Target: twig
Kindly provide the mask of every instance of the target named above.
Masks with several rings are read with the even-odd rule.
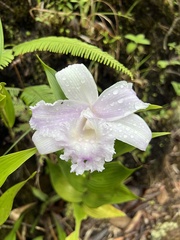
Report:
[[[180,19],[180,17],[176,17],[178,18],[175,18],[171,26],[165,36],[163,42],[163,49],[166,50],[167,50],[167,44],[168,38],[172,33],[177,23]]]
[[[13,13],[14,13],[14,10],[6,4],[4,2],[0,1],[0,4],[4,7],[6,8]]]

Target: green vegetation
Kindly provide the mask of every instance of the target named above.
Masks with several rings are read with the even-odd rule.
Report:
[[[179,43],[180,29],[179,1],[173,0],[146,1],[140,0],[125,1],[79,0],[43,0],[30,1],[6,0],[5,3],[0,1],[1,16],[0,29],[0,132],[1,139],[0,146],[0,180],[1,184],[0,209],[4,209],[4,214],[0,214],[0,236],[7,240],[14,239],[22,234],[22,226],[26,226],[27,239],[45,239],[51,235],[61,239],[77,240],[81,222],[89,216],[97,218],[106,218],[124,216],[123,212],[115,208],[110,204],[119,203],[139,198],[125,186],[126,179],[144,164],[148,165],[150,159],[155,159],[160,162],[164,155],[169,144],[169,132],[173,132],[180,128],[180,102],[179,98],[180,94],[180,47]],[[143,101],[152,103],[147,110],[138,112],[146,121],[154,133],[153,137],[165,136],[157,139],[153,139],[146,152],[142,152],[127,144],[117,141],[115,145],[116,151],[115,157],[127,166],[132,166],[133,170],[126,168],[117,161],[108,167],[100,177],[96,173],[79,177],[74,181],[73,174],[69,173],[70,169],[68,163],[56,164],[57,158],[55,154],[40,157],[31,140],[32,133],[28,124],[31,114],[29,107],[42,100],[52,103],[56,100],[66,98],[55,79],[54,73],[69,64],[81,62],[88,66],[96,80],[100,92],[120,80],[132,81],[137,94]],[[161,239],[155,236],[157,231],[163,227],[158,224],[152,235],[156,239]],[[130,165],[128,152],[132,152],[131,157],[137,161]],[[53,225],[52,232],[46,231],[47,225]],[[69,219],[65,225],[58,217]],[[77,223],[71,221],[72,213]],[[19,214],[14,216],[14,208]],[[48,219],[43,226],[43,218]],[[109,173],[114,177],[109,180]],[[117,170],[124,173],[120,176]],[[118,193],[112,196],[112,191]],[[11,232],[6,226],[10,226]],[[101,191],[97,190],[100,186]]]

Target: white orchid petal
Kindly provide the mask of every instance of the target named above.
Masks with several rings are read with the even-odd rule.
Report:
[[[42,135],[49,137],[55,137],[59,135],[61,135],[62,129],[64,127],[64,123],[69,122],[70,122],[75,119],[79,118],[82,111],[83,110],[87,108],[87,105],[85,104],[73,101],[66,100],[62,101],[61,100],[57,101],[53,104],[45,103],[44,101],[40,101],[36,106],[32,107],[31,108],[32,112],[32,116],[29,123],[34,130],[38,130]]]
[[[128,116],[117,121],[112,122],[108,122],[111,127],[115,138],[119,140],[129,144],[141,150],[145,150],[150,141],[152,137],[152,135],[151,131],[146,123],[142,118],[135,114],[132,114]]]
[[[136,95],[136,94],[132,88],[132,84],[124,81],[122,81],[115,84],[109,88],[104,91],[99,97],[98,99],[93,106],[93,111],[95,115],[101,118],[114,121],[127,116],[137,111],[138,110],[147,108],[149,104],[142,102]]]
[[[56,73],[56,75],[55,75],[60,86],[68,99],[73,100],[75,100],[85,102],[90,104],[94,103],[97,99],[98,98],[98,94],[97,87],[93,78],[91,74],[86,67],[82,64],[73,64]]]
[[[38,131],[37,131],[33,134],[32,139],[37,149],[40,154],[47,154],[55,152],[62,149],[62,146],[60,146],[59,142],[52,138],[42,136]]]

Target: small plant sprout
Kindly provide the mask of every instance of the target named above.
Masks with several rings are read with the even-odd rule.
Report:
[[[64,161],[72,160],[71,171],[77,174],[83,174],[85,170],[92,172],[97,170],[101,172],[104,168],[104,163],[112,161],[114,152],[114,143],[115,139],[122,141],[142,150],[145,150],[152,137],[152,133],[144,120],[134,113],[139,110],[148,108],[149,104],[141,101],[132,88],[132,84],[125,81],[118,82],[104,91],[99,97],[96,84],[91,74],[83,64],[73,64],[56,73],[56,78],[68,100],[58,100],[52,104],[41,101],[31,108],[32,112],[32,117],[30,120],[30,125],[35,131],[32,139],[40,154],[46,154],[62,150],[65,152],[59,156]]]
[[[150,45],[150,41],[149,40],[145,38],[144,34],[132,35],[134,34],[128,34],[124,36],[126,37],[125,38],[131,41],[131,42],[127,44],[126,51],[129,54],[135,51],[139,45]]]

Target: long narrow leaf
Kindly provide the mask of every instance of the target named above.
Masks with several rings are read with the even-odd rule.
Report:
[[[88,207],[89,206],[83,205],[84,210],[88,216],[90,216],[94,218],[102,219],[109,218],[120,217],[125,216],[125,213],[120,210],[109,204],[105,205],[103,205],[97,208],[90,208]]]
[[[13,228],[5,238],[4,240],[16,240],[16,233],[19,228],[24,217],[24,214],[22,214],[15,223],[13,227]]]
[[[115,145],[115,149],[116,153],[114,154],[114,158],[122,155],[129,152],[133,151],[136,148],[126,143],[122,142],[118,140],[116,140]],[[154,138],[168,135],[171,133],[169,132],[153,132],[152,134],[152,138]]]
[[[13,127],[15,120],[15,113],[14,106],[12,100],[12,99],[9,93],[6,89],[5,87],[5,83],[0,83],[1,93],[2,94],[6,96],[5,100],[4,104],[5,103],[3,107],[0,108],[0,114],[3,121],[6,126],[6,127],[11,128]]]
[[[12,208],[13,202],[15,197],[18,192],[24,185],[24,184],[36,174],[36,172],[34,172],[29,178],[24,181],[21,182],[15,185],[10,188],[4,193],[3,194],[0,198],[0,225],[2,225],[7,219],[9,215]]]
[[[55,77],[56,70],[55,72],[55,70],[51,68],[47,65],[38,57],[38,58],[42,65],[46,74],[47,78],[48,81],[51,89],[53,93],[55,99],[54,100],[64,99],[66,98]]]
[[[1,187],[9,175],[15,171],[18,168],[27,160],[36,153],[37,149],[36,148],[32,148],[30,149],[21,151],[3,156],[0,157],[0,187]]]
[[[2,59],[2,55],[4,48],[4,38],[2,25],[1,18],[0,21],[0,66],[1,64]]]

